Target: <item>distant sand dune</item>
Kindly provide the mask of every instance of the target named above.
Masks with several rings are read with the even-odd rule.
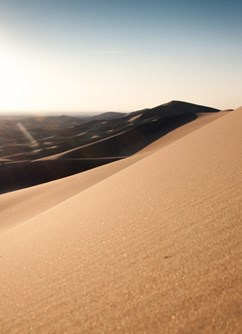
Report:
[[[241,241],[242,231],[242,157],[241,153],[242,135],[242,108],[222,117],[179,139],[136,162],[88,188],[75,194],[39,215],[0,234],[0,293],[1,297],[0,328],[3,333],[175,333],[242,333],[242,245]],[[67,179],[72,183],[75,177]],[[69,187],[63,185],[63,192]],[[58,196],[63,196],[60,188]]]
[[[82,172],[133,155],[154,141],[179,127],[196,119],[200,113],[213,114],[217,115],[220,110],[208,107],[180,101],[172,101],[153,108],[140,110],[126,114],[114,113],[108,113],[84,119],[66,116],[46,117],[36,117],[13,119],[0,118],[0,140],[2,144],[0,148],[0,154],[2,158],[0,162],[0,194],[48,182]]]

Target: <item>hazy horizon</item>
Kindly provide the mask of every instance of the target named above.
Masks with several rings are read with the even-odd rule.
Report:
[[[242,79],[242,35],[241,22],[242,4],[238,1],[205,1],[201,2],[188,0],[181,2],[175,0],[171,3],[156,0],[146,1],[135,0],[119,2],[108,0],[99,1],[55,0],[32,1],[28,0],[0,0],[0,113],[60,113],[120,111],[127,112],[151,107],[174,100],[179,100],[223,109],[239,107],[242,103],[241,95]]]
[[[87,114],[94,115],[104,113],[113,113],[111,112],[118,113],[128,113],[137,111],[145,109],[151,109],[156,107],[160,105],[166,104],[175,100],[170,100],[172,101],[162,101],[159,104],[150,106],[143,106],[143,108],[127,110],[79,110],[81,111],[75,110],[29,110],[25,111],[23,110],[19,110],[13,111],[15,110],[3,111],[5,110],[0,111],[0,116],[4,116],[6,115],[17,116],[34,115],[38,114],[41,115],[59,115],[57,116],[66,115],[70,115],[74,116],[77,115],[83,115]],[[200,106],[216,108],[216,106],[212,106],[203,104]],[[180,102],[184,102],[194,104],[192,103],[197,104],[195,102],[189,101],[178,101]]]

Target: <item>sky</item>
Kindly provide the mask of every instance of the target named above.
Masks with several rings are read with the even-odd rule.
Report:
[[[222,109],[235,108],[242,105],[242,1],[206,0],[202,1],[178,0],[122,0],[0,0],[0,112],[18,112],[49,111],[53,112],[84,111],[130,111],[158,105],[173,100],[180,100],[214,107]]]

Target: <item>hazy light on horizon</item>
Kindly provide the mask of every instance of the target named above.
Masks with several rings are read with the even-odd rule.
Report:
[[[212,2],[175,1],[171,4],[161,1],[132,1],[116,2],[108,0],[91,2],[70,0],[66,1],[44,0],[40,2],[10,0],[0,1],[0,111],[88,111],[109,110],[126,111],[149,107],[175,99],[210,105],[221,109],[237,107],[242,104],[241,92],[242,82],[242,30],[240,26],[240,16],[242,12],[242,4],[238,1],[216,1]]]

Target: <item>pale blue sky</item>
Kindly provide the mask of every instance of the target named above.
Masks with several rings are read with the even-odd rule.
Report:
[[[40,1],[28,0],[0,0],[0,111],[90,111],[104,111],[109,110],[126,111],[155,106],[173,99],[177,99],[222,108],[234,108],[242,104],[242,29],[241,25],[242,5],[240,1],[163,1],[153,0],[147,1],[85,0],[44,0]]]

